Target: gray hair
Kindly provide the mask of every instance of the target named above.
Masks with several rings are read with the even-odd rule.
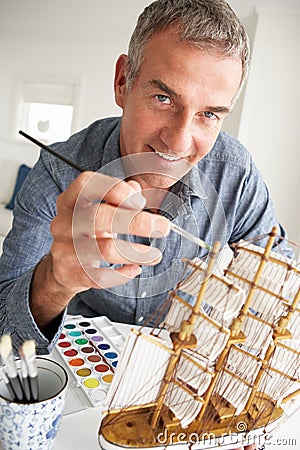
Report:
[[[250,55],[249,42],[247,34],[244,27],[234,12],[225,0],[157,0],[146,7],[139,17],[135,28],[131,37],[128,50],[127,71],[127,86],[129,90],[138,74],[142,61],[144,48],[152,35],[157,31],[163,30],[167,28],[175,22],[179,24],[179,34],[178,38],[179,42],[187,42],[200,49],[215,49],[221,52],[225,57],[241,59],[242,65],[242,77],[239,89],[235,96],[236,99],[241,90],[248,73]]]

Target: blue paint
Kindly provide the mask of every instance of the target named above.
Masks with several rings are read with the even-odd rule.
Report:
[[[98,348],[101,350],[108,350],[110,347],[110,345],[108,344],[103,343],[103,344],[98,345]]]
[[[114,352],[107,352],[103,355],[108,359],[114,359],[118,357],[118,354]]]

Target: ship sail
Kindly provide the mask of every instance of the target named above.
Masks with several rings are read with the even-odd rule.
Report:
[[[116,373],[109,391],[108,402],[111,409],[119,409],[131,405],[143,405],[155,402],[159,393],[160,386],[165,374],[172,352],[171,344],[160,340],[154,336],[150,336],[138,333],[134,329],[128,337],[121,356]],[[140,362],[141,355],[147,355],[142,365]]]
[[[271,344],[273,335],[273,330],[272,326],[261,319],[255,316],[250,313],[248,313],[245,318],[243,323],[242,330],[246,336],[246,342],[240,346],[249,352],[249,353],[254,354],[263,358],[264,357],[268,347]]]
[[[215,361],[225,347],[230,335],[229,325],[243,305],[245,293],[238,287],[233,285],[231,281],[223,277],[212,274],[210,281],[207,285],[205,297],[205,301],[202,302],[201,307],[194,325],[194,334],[197,339],[197,343],[196,352],[211,361]],[[187,303],[179,294],[185,293],[196,298],[205,275],[205,264],[200,261],[194,262],[192,264],[193,269],[190,275],[178,286],[177,295],[174,296],[168,313],[164,321],[164,327],[170,332],[178,331],[183,320],[187,320],[193,310],[193,306]]]
[[[296,262],[279,253],[271,251],[268,260],[268,264],[265,265],[257,287],[257,300],[255,295],[252,300],[254,310],[260,305],[260,312],[264,313],[264,306],[261,306],[261,302],[269,304],[275,313],[278,308],[278,302],[276,302],[274,296],[281,300],[285,299],[294,298],[299,287],[299,276],[297,273]],[[236,249],[235,255],[225,272],[228,278],[248,292],[252,285],[257,272],[258,266],[263,254],[264,249],[247,242],[242,241],[235,245]],[[268,295],[263,295],[263,293],[271,295],[272,298],[268,298]]]
[[[197,339],[197,345],[194,351],[206,358],[210,361],[214,361],[220,354],[224,348],[230,336],[230,332],[229,328],[224,326],[208,316],[205,312],[199,312],[194,327],[194,334]],[[179,297],[175,296],[172,300],[172,304],[164,322],[164,326],[170,333],[179,331],[182,321],[187,320],[190,316],[193,308]]]
[[[218,276],[212,273],[211,277],[211,281],[208,285],[206,291],[205,300],[202,304],[202,307],[209,316],[220,323],[228,326],[230,324],[230,320],[237,315],[243,303],[245,295],[244,291],[234,284],[227,278],[223,276]],[[199,287],[203,281],[203,276],[205,268],[204,262],[199,260],[195,260],[190,263],[194,269],[187,279],[180,283],[179,290],[192,296],[196,297],[198,293]]]
[[[284,340],[277,343],[275,350],[270,359],[268,367],[263,376],[259,388],[275,400],[279,402],[283,397],[300,388],[300,338],[294,338]]]
[[[202,396],[208,388],[211,382],[214,373],[209,364],[189,350],[184,350],[181,354],[172,382],[171,382],[164,402],[180,421],[183,428],[186,428],[195,418],[199,413],[203,404],[203,400]]]
[[[252,391],[252,387],[263,362],[258,358],[235,346],[230,351],[227,363],[220,377],[217,385],[215,391],[218,394],[236,408],[235,414],[238,415],[243,410]]]
[[[171,343],[156,337],[141,334],[133,330],[127,340],[118,365],[118,369],[109,392],[108,401],[110,409],[120,409],[124,407],[154,404],[158,399],[161,383],[164,378],[172,352]],[[181,354],[177,369],[168,388],[165,403],[174,413],[181,422],[182,427],[186,427],[197,415],[201,408],[203,401],[201,397],[208,387],[214,374],[209,365],[204,359],[199,357],[189,350],[185,350]],[[139,364],[141,354],[148,354],[144,365]]]

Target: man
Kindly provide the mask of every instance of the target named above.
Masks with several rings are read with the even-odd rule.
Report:
[[[1,282],[0,293],[1,329],[12,334],[15,344],[19,346],[30,334],[36,341],[40,353],[51,351],[59,333],[66,311],[88,315],[107,315],[111,320],[142,324],[164,300],[181,275],[181,257],[203,256],[206,252],[170,231],[170,219],[210,243],[219,238],[223,244],[268,233],[274,225],[279,227],[268,192],[248,152],[235,139],[220,131],[224,119],[231,111],[247,76],[249,61],[248,39],[243,26],[224,0],[159,0],[150,5],[140,16],[129,46],[128,56],[121,54],[116,63],[114,87],[116,103],[123,109],[122,118],[109,118],[96,122],[67,141],[52,146],[84,169],[82,175],[54,157],[44,152],[26,180],[17,198],[13,230],[6,240],[0,263]]]
[[[16,200],[14,226],[6,241],[0,263],[1,284],[0,291],[1,332],[10,332],[17,347],[29,336],[35,339],[40,353],[51,351],[59,335],[66,311],[92,316],[105,314],[112,320],[130,323],[143,324],[167,297],[168,290],[175,286],[182,272],[182,257],[204,256],[206,252],[170,230],[170,220],[210,243],[219,238],[223,244],[266,234],[275,225],[285,234],[276,219],[267,189],[248,153],[236,140],[221,131],[223,120],[230,113],[246,79],[249,62],[248,38],[242,25],[224,0],[159,0],[150,5],[140,16],[129,46],[128,56],[121,54],[116,63],[114,87],[116,103],[123,109],[122,118],[109,118],[96,122],[67,141],[53,146],[56,150],[74,161],[85,170],[81,175],[61,161],[44,152],[26,180]]]

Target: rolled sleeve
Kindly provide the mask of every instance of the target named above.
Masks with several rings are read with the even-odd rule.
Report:
[[[15,348],[19,348],[25,340],[32,339],[36,342],[37,348],[37,352],[40,354],[48,354],[52,349],[59,336],[63,322],[65,313],[62,317],[60,324],[51,341],[50,341],[44,336],[35,322],[30,310],[29,305],[30,287],[34,269],[31,269],[12,283],[7,283],[7,285],[2,291],[0,295],[0,315],[2,319],[1,329],[3,333],[9,333],[12,337]]]

